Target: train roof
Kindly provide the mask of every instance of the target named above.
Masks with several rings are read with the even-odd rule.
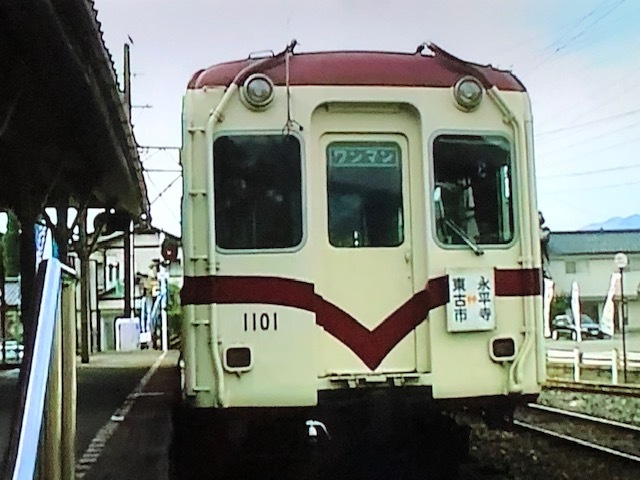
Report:
[[[464,73],[453,65],[430,55],[388,52],[360,51],[335,51],[331,52],[297,53],[290,57],[290,75],[289,84],[293,86],[328,85],[355,86],[443,87],[451,87]],[[245,59],[214,65],[196,72],[188,83],[188,89],[197,89],[208,87],[229,85],[240,71],[256,59]],[[501,90],[524,92],[526,87],[511,72],[497,69],[489,65],[481,65],[463,62],[468,66],[483,74],[487,80]],[[262,71],[273,80],[276,85],[285,85],[285,64],[284,60]]]

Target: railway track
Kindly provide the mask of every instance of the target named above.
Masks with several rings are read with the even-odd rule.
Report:
[[[573,391],[583,393],[594,393],[619,396],[623,396],[640,397],[640,385],[631,385],[627,384],[623,385],[598,383],[594,382],[574,382],[559,380],[547,380],[543,388],[547,390],[562,390]]]
[[[518,418],[513,422],[517,427],[530,430],[587,448],[640,464],[640,427],[603,418],[536,404],[529,404],[527,408],[519,411]]]

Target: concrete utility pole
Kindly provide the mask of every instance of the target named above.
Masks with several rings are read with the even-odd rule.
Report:
[[[132,319],[133,315],[132,303],[133,283],[132,273],[133,265],[132,258],[133,250],[132,246],[131,223],[128,226],[123,235],[124,257],[124,311],[123,317]],[[124,43],[124,101],[130,123],[131,121],[131,83],[130,60],[130,47],[128,43]]]

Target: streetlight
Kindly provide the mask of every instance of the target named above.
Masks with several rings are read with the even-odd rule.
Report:
[[[620,276],[621,309],[622,338],[623,348],[623,360],[624,382],[627,383],[627,362],[626,349],[625,316],[626,318],[625,309],[624,291],[623,282],[623,272],[628,264],[628,259],[626,254],[620,252],[615,255],[614,259],[614,263],[619,270]]]

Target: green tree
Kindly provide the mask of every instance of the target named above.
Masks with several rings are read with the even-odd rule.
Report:
[[[550,310],[550,318],[554,318],[555,316],[565,314],[567,310],[571,308],[570,305],[570,296],[561,294],[555,296],[552,300]]]
[[[176,284],[168,283],[167,302],[167,317],[168,331],[169,335],[180,335],[181,331],[182,313],[180,298],[180,287]]]
[[[3,242],[3,252],[5,271],[5,275],[8,277],[17,277],[20,273],[20,250],[19,246],[20,242],[20,224],[14,212],[8,211],[7,231],[2,240]]]

